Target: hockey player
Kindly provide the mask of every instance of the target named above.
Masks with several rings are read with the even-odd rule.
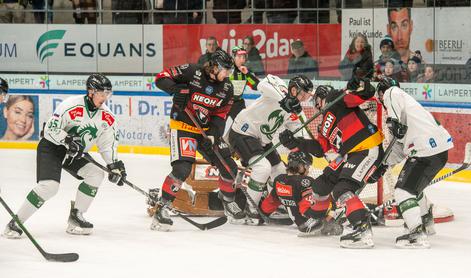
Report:
[[[396,239],[396,246],[400,248],[430,248],[427,238],[427,234],[434,234],[432,210],[432,206],[423,192],[434,177],[445,165],[448,159],[448,150],[453,148],[452,138],[445,128],[436,121],[430,112],[426,111],[416,100],[399,87],[399,83],[393,79],[384,76],[379,82],[377,88],[378,97],[385,107],[387,114],[387,125],[393,136],[398,138],[386,163],[391,166],[400,162],[403,158],[408,157],[400,173],[394,192],[395,199],[408,231]],[[384,173],[386,166],[382,166],[380,171]]]
[[[243,47],[235,46],[232,50],[232,56],[234,59],[235,68],[233,73],[230,77],[231,82],[234,86],[234,102],[228,116],[226,123],[224,135],[229,131],[234,119],[242,110],[246,108],[245,100],[243,99],[243,95],[244,91],[247,86],[253,90],[257,90],[257,86],[260,80],[245,66],[247,59],[247,52]]]
[[[92,74],[86,81],[87,92],[85,96],[74,96],[66,99],[57,107],[52,116],[45,125],[44,136],[40,141],[37,148],[37,186],[30,191],[17,214],[20,221],[24,222],[33,214],[48,200],[58,192],[61,179],[61,170],[64,169],[77,179],[82,180],[78,188],[75,200],[72,204],[68,221],[67,233],[79,235],[87,235],[92,232],[93,224],[84,219],[83,215],[90,206],[104,177],[104,172],[82,157],[92,146],[96,144],[102,157],[112,172],[108,177],[110,181],[121,186],[126,176],[126,172],[123,162],[117,158],[117,146],[118,142],[116,122],[115,117],[105,103],[112,95],[112,86],[110,80],[102,74]],[[11,220],[4,231],[4,235],[9,238],[19,238],[23,231]]]
[[[200,152],[206,160],[217,167],[220,171],[219,186],[219,197],[223,203],[225,213],[229,218],[242,219],[246,216],[234,201],[235,193],[233,186],[234,181],[232,177],[237,174],[237,167],[227,147],[219,146],[224,129],[226,118],[233,102],[233,87],[228,77],[232,72],[234,66],[232,57],[219,48],[203,66],[188,64],[172,67],[161,72],[156,77],[156,86],[173,96],[173,103],[170,122],[171,134],[171,140],[170,145],[172,170],[163,183],[159,202],[156,209],[151,227],[152,230],[168,231],[173,223],[168,214],[167,208],[174,200],[178,191],[191,172],[191,167],[195,160],[196,150]],[[193,115],[205,131],[209,138],[205,139],[186,113],[185,108]],[[215,148],[219,151],[230,169],[226,169],[215,153]],[[151,193],[156,191],[151,189]]]
[[[347,218],[353,229],[345,229],[340,239],[340,246],[347,248],[370,248],[374,246],[371,231],[371,225],[367,209],[356,193],[363,187],[371,174],[378,167],[383,156],[383,150],[382,145],[383,135],[358,106],[365,101],[374,96],[375,90],[368,81],[354,78],[347,84],[347,94],[340,100],[324,111],[322,121],[319,126],[319,132],[317,140],[313,140],[295,137],[289,130],[280,133],[280,142],[289,149],[300,149],[311,153],[318,157],[322,157],[324,153],[332,149],[339,154],[338,158],[330,163],[321,176],[316,179],[315,185],[318,195],[325,196],[331,194],[338,207],[345,207]],[[323,109],[329,103],[340,96],[343,90],[336,90],[329,86],[319,86],[314,95],[315,104],[318,109]]]
[[[231,147],[238,155],[241,159],[243,165],[246,166],[256,160],[263,153],[268,149],[272,147],[272,141],[274,133],[282,126],[294,130],[300,123],[296,116],[291,113],[298,114],[302,112],[301,102],[308,100],[311,96],[313,85],[311,81],[305,76],[297,76],[291,79],[287,88],[283,80],[276,76],[269,75],[258,84],[258,89],[261,93],[261,97],[248,107],[240,112],[235,119],[230,131],[228,140]],[[269,176],[273,179],[280,174],[285,172],[285,168],[277,151],[273,151],[266,157],[260,160],[252,166],[251,176],[248,185],[247,192],[257,206],[266,187]],[[256,225],[260,224],[260,216],[256,208],[248,201],[245,210],[247,217],[247,224]]]
[[[0,79],[0,103],[6,103],[8,99],[8,92],[9,88],[8,83],[5,79],[1,78]]]
[[[330,196],[320,197],[313,190],[315,187],[315,181],[312,177],[308,176],[309,169],[313,161],[310,154],[299,151],[295,151],[288,154],[288,161],[286,169],[287,173],[277,176],[274,180],[273,188],[268,196],[262,201],[260,206],[262,213],[268,215],[274,212],[281,204],[286,207],[289,215],[298,228],[300,237],[313,236],[323,234],[340,234],[342,229],[340,225],[333,223],[327,223],[326,216],[331,207],[331,203]]]

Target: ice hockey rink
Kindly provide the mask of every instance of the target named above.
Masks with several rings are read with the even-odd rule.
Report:
[[[11,240],[0,237],[0,278],[45,277],[200,277],[350,277],[469,277],[469,263],[471,259],[471,185],[464,183],[441,182],[430,187],[426,191],[434,202],[452,208],[456,217],[453,222],[436,225],[437,234],[429,239],[433,248],[426,250],[402,250],[394,248],[394,238],[402,233],[401,227],[373,227],[375,248],[370,250],[348,250],[339,248],[339,237],[298,238],[296,226],[239,226],[227,224],[209,231],[201,231],[176,216],[172,232],[165,233],[149,230],[151,220],[146,213],[145,198],[128,186],[119,187],[105,181],[85,217],[96,226],[91,236],[72,236],[65,232],[70,200],[74,199],[78,182],[64,172],[60,192],[45,204],[25,225],[46,251],[53,253],[77,252],[80,256],[79,261],[72,263],[47,262],[24,235],[21,240]],[[1,195],[15,212],[35,184],[35,152],[31,150],[0,150]],[[130,181],[143,188],[159,186],[170,169],[168,156],[122,154]],[[0,228],[2,232],[10,217],[2,207],[0,211]],[[193,218],[199,222],[206,222],[211,218]]]

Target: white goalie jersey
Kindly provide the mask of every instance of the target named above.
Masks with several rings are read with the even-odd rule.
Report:
[[[74,133],[80,136],[85,147],[84,152],[89,151],[92,146],[96,144],[100,153],[107,164],[110,164],[117,160],[117,148],[118,142],[117,125],[115,116],[105,104],[100,108],[93,112],[89,110],[85,102],[85,96],[81,95],[68,98],[61,103],[55,110],[52,117],[46,122],[44,133],[44,138],[57,145],[64,145],[64,140],[67,135]]]
[[[387,111],[388,117],[396,119],[401,123],[408,127],[405,137],[397,141],[398,143],[393,149],[393,153],[388,159],[387,163],[390,165],[398,163],[405,155],[409,156],[424,157],[431,156],[453,148],[452,137],[444,127],[436,121],[432,114],[426,110],[414,99],[404,91],[398,87],[392,87],[385,91],[383,98],[384,104]],[[398,153],[402,151],[403,156]]]
[[[269,75],[259,82],[257,89],[261,92],[261,96],[249,106],[237,115],[232,126],[232,130],[238,133],[260,139],[262,145],[266,145],[272,142],[273,137],[276,131],[281,127],[289,129],[293,131],[301,125],[301,123],[296,115],[288,113],[281,108],[279,102],[286,96],[288,89],[284,81],[277,76]]]

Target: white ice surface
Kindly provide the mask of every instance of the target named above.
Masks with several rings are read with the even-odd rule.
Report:
[[[374,227],[375,248],[371,250],[346,250],[339,247],[337,237],[312,238],[297,238],[295,226],[264,226],[258,227],[226,225],[209,231],[200,231],[178,218],[174,218],[173,231],[166,233],[151,231],[149,227],[151,220],[146,214],[143,196],[128,187],[118,187],[106,181],[99,190],[97,197],[85,217],[96,226],[91,236],[73,236],[65,233],[70,200],[74,199],[78,182],[64,172],[60,192],[45,204],[35,215],[26,222],[26,226],[46,251],[55,253],[76,252],[80,254],[80,260],[74,263],[57,263],[45,261],[28,239],[12,240],[0,237],[0,278],[45,277],[83,278],[88,277],[205,277],[284,277],[339,277],[343,278],[366,277],[457,277],[470,277],[471,249],[471,184],[443,182],[428,188],[427,192],[434,202],[452,208],[456,218],[454,222],[436,225],[437,235],[430,239],[433,248],[426,250],[400,250],[394,248],[394,240],[401,232],[402,228]],[[15,212],[22,204],[27,194],[35,184],[35,151],[0,150],[1,195]],[[168,156],[122,155],[127,168],[129,180],[144,188],[159,186],[170,169]],[[0,206],[0,227],[1,231],[10,218],[4,209]],[[210,218],[195,218],[196,221],[205,222]]]

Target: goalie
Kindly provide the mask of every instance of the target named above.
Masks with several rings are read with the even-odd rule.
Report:
[[[430,112],[426,111],[419,103],[399,87],[399,83],[390,77],[384,77],[379,82],[377,88],[378,97],[385,107],[387,114],[387,125],[393,135],[398,139],[393,148],[393,152],[386,161],[389,166],[401,162],[407,155],[407,159],[396,184],[394,194],[399,210],[402,215],[408,232],[396,239],[396,246],[400,248],[430,248],[427,238],[427,234],[431,235],[435,233],[433,226],[432,206],[429,202],[423,191],[436,175],[445,165],[448,159],[448,150],[453,148],[452,138],[445,128],[436,121]],[[380,166],[380,175],[386,171],[387,166]]]

